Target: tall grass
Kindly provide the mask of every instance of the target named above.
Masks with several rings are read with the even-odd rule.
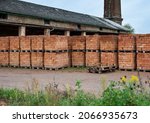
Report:
[[[64,92],[60,92],[58,89],[59,84],[58,86],[56,83],[49,83],[42,92],[40,88],[37,80],[33,80],[32,86],[25,91],[21,91],[17,89],[7,89],[1,88],[0,90],[0,105],[4,105],[19,106],[150,106],[150,82],[149,80],[145,82],[146,86],[141,85],[133,81],[134,80],[136,80],[134,76],[132,79],[134,79],[131,81],[127,80],[126,82],[114,82],[112,81],[110,85],[106,88],[105,82],[103,79],[102,86],[104,86],[104,91],[100,96],[96,96],[92,94],[88,93],[85,93],[81,88],[82,84],[81,81],[77,81],[75,90],[71,89],[70,85],[65,85],[66,89]],[[1,104],[2,101],[3,104]]]

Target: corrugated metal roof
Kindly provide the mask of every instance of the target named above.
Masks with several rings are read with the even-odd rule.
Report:
[[[80,24],[93,26],[100,27],[117,30],[127,31],[126,28],[122,27],[121,25],[117,24],[114,22],[109,21],[109,20],[93,16],[92,16],[85,14],[78,13],[64,10],[56,8],[39,5],[22,1],[16,0],[0,0],[0,11],[5,12],[16,14],[18,14],[26,16],[31,16],[33,17],[46,19],[58,21],[65,22]]]

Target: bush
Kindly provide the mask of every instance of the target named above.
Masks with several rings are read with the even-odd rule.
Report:
[[[120,82],[111,82],[111,83],[107,89],[103,92],[102,96],[98,97],[92,94],[86,93],[81,89],[81,82],[79,81],[76,82],[76,88],[77,89],[73,90],[68,86],[66,86],[66,91],[63,93],[58,91],[56,84],[52,85],[53,84],[48,85],[45,89],[45,91],[38,91],[40,90],[36,88],[35,87],[33,92],[33,90],[29,91],[22,91],[15,89],[5,89],[1,88],[0,91],[0,101],[4,99],[7,103],[7,105],[18,106],[58,106],[56,105],[63,106],[150,106],[150,88],[146,90],[143,85],[140,85],[138,78],[134,76],[132,76],[130,80],[127,80],[126,77],[123,77]]]

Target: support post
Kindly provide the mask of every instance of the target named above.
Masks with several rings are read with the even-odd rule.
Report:
[[[20,26],[19,29],[19,36],[26,36],[26,27],[24,26]]]
[[[50,36],[50,29],[44,29],[44,35],[49,36]]]
[[[81,34],[82,36],[86,36],[86,32],[82,32]]]
[[[65,31],[64,35],[66,36],[70,36],[70,31]]]

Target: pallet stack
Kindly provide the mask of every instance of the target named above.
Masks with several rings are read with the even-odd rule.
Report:
[[[150,71],[150,35],[138,35],[140,36],[136,36],[137,51],[137,69],[141,71]]]
[[[9,49],[10,47],[9,56],[10,56],[9,59],[9,65],[12,67],[17,67],[18,66],[19,68],[20,64],[20,43],[19,39],[20,41],[19,37],[9,37],[9,46],[10,44]]]
[[[0,40],[0,65],[3,66],[8,66],[9,64],[9,38],[7,37],[1,37]]]
[[[72,50],[71,60],[72,66],[75,67],[85,66],[86,62],[85,64],[85,51],[86,43],[85,45],[86,41],[86,37],[84,36],[73,36],[69,38],[70,41],[72,46],[71,49],[72,47],[71,52]]]
[[[97,35],[93,35],[95,36],[87,36],[86,39],[86,66],[89,66],[87,67],[92,66],[96,66],[100,64],[100,45],[99,36]]]
[[[55,70],[60,69],[71,66],[75,67],[84,66],[88,66],[88,67],[100,65],[105,66],[113,66],[117,67],[121,70],[128,70],[130,71],[135,70],[146,71],[150,71],[150,35],[121,35],[117,36],[113,35],[105,35],[97,36],[99,35],[83,36],[69,36],[71,37],[54,35],[52,36],[41,36],[11,37],[0,37],[0,66],[5,67],[18,67],[25,68],[40,69]]]
[[[44,49],[44,37],[40,36],[32,36],[31,38],[30,36],[31,44],[31,52],[32,50],[31,55],[31,62],[32,68],[39,68],[37,67],[41,68],[44,68],[44,51],[43,53]]]
[[[66,36],[28,36],[24,37],[1,37],[0,40],[0,64],[1,66],[16,67],[26,68],[41,69],[58,69],[66,67],[68,67],[68,63],[69,59],[68,54],[68,40]]]
[[[127,70],[131,71],[136,69],[136,41],[134,36],[132,35],[120,35],[118,41],[118,46],[119,56],[118,54],[119,68],[121,70]]]
[[[117,55],[118,45],[117,47],[118,40],[117,36],[113,35],[103,35],[101,36],[100,37],[100,42],[101,58],[101,65],[111,66],[113,65],[117,67],[118,65]]]
[[[50,36],[48,37],[44,37],[44,52],[45,50],[44,55],[44,66],[46,69],[53,68],[58,68],[56,69],[68,67],[69,62],[68,51],[68,40],[66,36]]]

